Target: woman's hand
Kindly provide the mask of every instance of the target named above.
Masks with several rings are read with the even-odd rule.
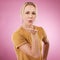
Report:
[[[37,30],[32,28],[29,28],[25,30],[29,31],[31,34],[35,35],[38,31]]]
[[[40,50],[39,39],[38,34],[38,30],[33,29],[29,29],[30,34],[31,32],[32,44],[32,49],[33,47],[32,51],[36,56],[40,56]]]
[[[38,35],[37,33],[38,31],[32,28],[25,28],[23,29],[27,29],[25,30],[31,33],[31,37],[32,41],[30,46],[28,43],[27,43],[21,46],[20,49],[28,55],[34,57],[35,58],[39,58],[40,56],[40,48]]]

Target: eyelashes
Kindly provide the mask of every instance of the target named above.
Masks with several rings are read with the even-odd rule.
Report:
[[[29,12],[24,13],[27,14],[29,14]]]
[[[37,15],[35,14],[37,13],[33,12],[30,14],[34,15]],[[29,12],[28,10],[25,14],[29,14],[31,13]]]

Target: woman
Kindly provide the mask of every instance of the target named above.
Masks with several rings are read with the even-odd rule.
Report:
[[[47,60],[48,49],[49,47],[49,43],[47,39],[47,37],[43,28],[41,27],[34,26],[33,23],[35,21],[36,15],[36,7],[34,3],[32,2],[26,2],[23,6],[22,11],[22,15],[21,13],[22,17],[22,20],[23,22],[21,27],[15,32],[14,31],[13,37],[13,41],[15,48],[17,56],[17,60]],[[42,40],[44,42],[43,55],[42,52]]]

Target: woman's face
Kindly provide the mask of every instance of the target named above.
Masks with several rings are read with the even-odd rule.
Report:
[[[32,25],[36,17],[36,8],[34,6],[30,5],[29,5],[25,7],[22,14],[23,23],[27,25]]]

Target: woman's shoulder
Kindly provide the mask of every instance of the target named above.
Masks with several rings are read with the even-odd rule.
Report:
[[[45,37],[46,37],[46,33],[43,27],[39,26],[35,26],[40,34],[41,34]]]
[[[34,25],[35,29],[39,30],[43,30],[45,29],[41,26],[35,26]]]
[[[15,34],[19,34],[23,33],[23,31],[22,27],[20,27],[13,32],[14,36]]]

